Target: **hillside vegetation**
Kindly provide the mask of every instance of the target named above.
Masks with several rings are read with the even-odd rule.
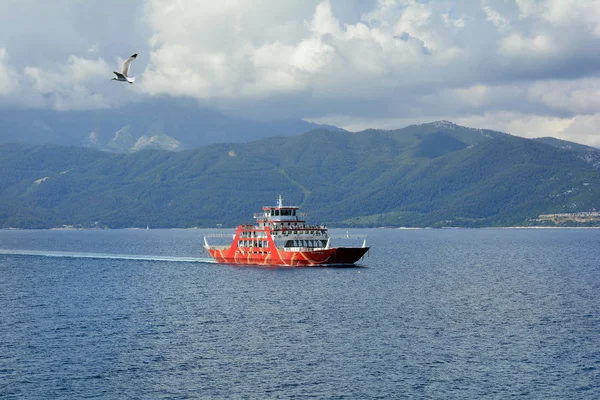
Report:
[[[548,139],[530,140],[492,131],[467,128],[442,121],[390,131],[371,130],[355,133],[327,130],[315,130],[299,136],[267,138],[249,143],[216,144],[179,152],[146,150],[131,154],[113,154],[84,148],[18,144],[0,145],[0,227],[44,228],[65,225],[89,227],[199,227],[230,226],[252,222],[252,214],[268,204],[274,204],[278,193],[283,193],[285,203],[302,206],[310,221],[339,226],[357,226],[470,227],[539,224],[535,219],[541,214],[593,211],[600,206],[600,150],[572,143]]]

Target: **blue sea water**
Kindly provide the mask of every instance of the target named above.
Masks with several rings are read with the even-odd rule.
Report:
[[[240,267],[210,263],[201,247],[204,230],[0,231],[0,399],[190,399],[194,398],[441,399],[519,398],[536,399],[600,399],[600,229],[547,230],[515,229],[446,230],[372,229],[351,232],[367,234],[371,252],[354,268],[284,268]]]

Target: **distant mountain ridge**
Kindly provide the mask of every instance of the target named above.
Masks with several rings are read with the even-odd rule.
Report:
[[[63,225],[122,227],[201,227],[230,226],[252,222],[252,214],[264,205],[273,203],[278,193],[284,193],[285,203],[298,205],[309,213],[309,221],[339,226],[473,227],[527,225],[553,225],[552,221],[539,219],[540,215],[597,211],[600,207],[600,150],[570,142],[544,139],[526,139],[495,131],[462,127],[445,120],[393,130],[367,130],[355,133],[320,128],[297,136],[276,136],[245,143],[218,143],[178,152],[146,150],[130,154],[113,154],[80,147],[10,144],[0,145],[0,227],[50,227]]]
[[[0,109],[0,143],[18,142],[32,144],[52,144],[80,146],[120,153],[129,153],[151,148],[178,151],[215,143],[232,142],[248,142],[266,137],[296,135],[320,127],[320,125],[300,120],[257,121],[233,117],[201,107],[192,101],[159,99],[130,105],[124,108],[81,111],[60,111],[29,109]],[[327,129],[340,130],[336,126]]]

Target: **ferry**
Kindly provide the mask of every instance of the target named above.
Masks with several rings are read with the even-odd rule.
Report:
[[[216,262],[241,265],[305,266],[321,266],[352,265],[361,259],[369,250],[365,237],[361,247],[332,247],[331,242],[332,237],[328,232],[327,226],[321,225],[313,225],[307,224],[297,206],[284,206],[281,194],[277,200],[277,206],[264,206],[261,213],[253,214],[257,224],[239,225],[233,235],[233,242],[229,245],[210,245],[208,241],[209,237],[224,237],[218,234],[204,236],[204,248]],[[344,236],[350,238],[348,234]]]

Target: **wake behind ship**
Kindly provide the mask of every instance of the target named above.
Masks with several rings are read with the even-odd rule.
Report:
[[[284,206],[280,195],[276,206],[265,206],[262,213],[255,214],[256,225],[241,225],[237,227],[231,245],[225,246],[209,245],[207,238],[216,235],[207,235],[204,239],[204,247],[211,256],[220,263],[247,265],[308,266],[352,265],[362,258],[369,249],[366,245],[366,238],[361,247],[331,247],[331,238],[325,225],[309,225],[302,219],[297,206]]]

